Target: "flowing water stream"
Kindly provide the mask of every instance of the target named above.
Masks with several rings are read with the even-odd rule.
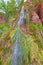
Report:
[[[20,14],[20,18],[18,23],[18,27],[20,27],[23,23],[24,25],[24,6],[22,6],[21,13]]]
[[[20,18],[18,24],[18,30],[16,34],[16,39],[14,44],[14,48],[12,61],[12,65],[23,65],[23,53],[22,55],[23,51],[23,48],[22,43],[20,39],[21,33],[19,34],[20,27],[24,22],[24,6],[23,6],[20,14]]]

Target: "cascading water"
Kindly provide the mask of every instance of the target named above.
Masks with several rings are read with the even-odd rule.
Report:
[[[23,49],[22,42],[20,42],[20,41],[19,37],[20,39],[19,33],[19,29],[18,32],[16,34],[16,40],[14,45],[14,49],[13,56],[12,65],[23,65],[23,55],[22,52],[23,54]]]
[[[23,65],[23,45],[20,38],[22,34],[21,34],[20,30],[20,26],[24,23],[24,6],[23,6],[21,11],[20,18],[18,24],[18,30],[16,34],[16,39],[14,44],[14,48],[12,61],[11,65]]]
[[[20,14],[20,18],[18,23],[18,27],[20,27],[23,23],[24,25],[24,6],[22,6],[22,9]]]

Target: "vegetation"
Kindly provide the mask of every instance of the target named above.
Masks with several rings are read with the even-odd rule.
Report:
[[[32,16],[32,12],[34,15],[34,12],[33,12],[37,4],[37,3],[41,3],[42,2],[43,4],[43,0],[34,0],[30,1],[32,0],[27,0],[25,3],[24,0],[13,0],[7,1],[7,2],[6,4],[4,0],[1,0],[0,3],[0,10],[1,10],[4,12],[0,12],[0,16],[2,14],[5,20],[5,22],[1,24],[0,25],[0,65],[43,65],[43,27],[41,19],[39,19],[39,15],[36,15],[36,18],[33,14]],[[24,20],[23,19],[24,23],[20,26],[18,26],[19,19],[22,23],[22,20],[20,20],[20,15],[22,18],[23,15],[21,15],[21,9],[24,5]],[[41,21],[39,22],[41,22],[41,24],[36,22]],[[16,47],[16,52],[15,50]],[[15,56],[13,55],[16,54]],[[33,20],[32,18],[33,16]],[[38,18],[38,21],[37,20]]]
[[[5,0],[1,0],[0,5],[0,9],[4,11],[2,12],[5,12],[5,18],[7,22],[9,19],[9,17],[13,16],[14,18],[16,15],[16,10],[23,2],[23,0],[21,0],[19,3],[19,0],[17,1],[13,0],[9,1],[8,0],[6,4],[4,1]],[[20,4],[18,6],[15,4],[16,2]]]

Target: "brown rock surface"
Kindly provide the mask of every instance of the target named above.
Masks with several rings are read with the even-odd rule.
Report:
[[[33,11],[32,14],[32,22],[36,24],[41,24],[41,21],[39,17],[35,11]]]
[[[43,26],[43,3],[38,3],[34,10],[38,15],[41,21],[41,22]]]

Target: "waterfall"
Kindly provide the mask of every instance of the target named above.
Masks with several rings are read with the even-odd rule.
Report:
[[[21,34],[19,26],[20,27],[24,22],[24,6],[23,6],[20,14],[20,18],[18,24],[18,30],[16,34],[16,38],[13,49],[14,49],[13,52],[13,56],[12,60],[11,65],[23,65],[23,48],[22,43],[20,39],[22,34]]]
[[[21,35],[21,33],[19,34],[20,31],[18,30],[16,34],[16,38],[13,49],[14,49],[13,52],[12,64],[10,65],[23,65],[23,55],[24,57],[23,52],[23,45],[20,39]]]
[[[20,27],[23,23],[24,25],[24,6],[22,6],[21,13],[20,14],[20,18],[18,23],[18,27]]]

